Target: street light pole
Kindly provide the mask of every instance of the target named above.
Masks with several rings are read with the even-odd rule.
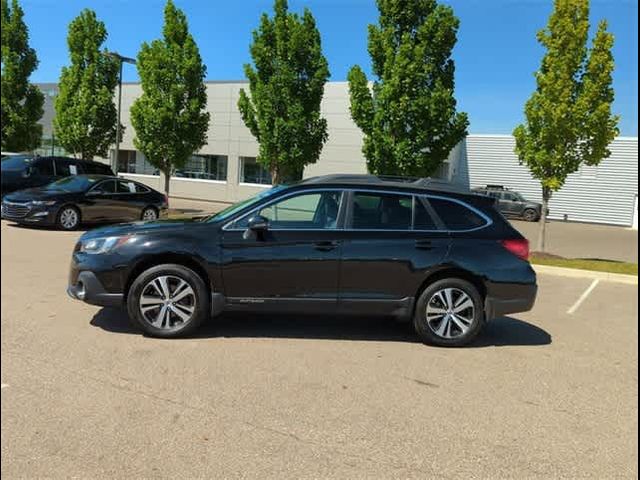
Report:
[[[108,52],[105,54],[117,60],[119,64],[118,91],[117,121],[116,130],[116,138],[113,163],[112,162],[112,167],[113,170],[117,175],[119,155],[119,147],[121,140],[121,111],[122,89],[123,63],[136,64],[135,59],[131,58],[125,57],[115,52]]]

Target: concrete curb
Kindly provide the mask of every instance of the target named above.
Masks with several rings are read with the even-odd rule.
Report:
[[[638,285],[638,277],[633,275],[620,274],[596,271],[567,268],[543,265],[531,264],[537,274],[544,274],[560,276],[572,278],[579,278],[598,279],[598,280],[636,285]]]

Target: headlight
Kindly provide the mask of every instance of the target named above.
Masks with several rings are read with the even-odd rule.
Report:
[[[33,201],[29,202],[33,205],[38,206],[51,206],[55,204],[57,202],[54,200],[50,200],[48,201]]]
[[[133,238],[130,236],[113,236],[109,237],[103,237],[95,238],[83,241],[80,242],[80,252],[91,254],[99,254],[111,251],[122,245]]]

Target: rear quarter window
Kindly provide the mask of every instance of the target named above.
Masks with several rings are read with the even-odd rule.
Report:
[[[486,220],[468,207],[460,203],[448,200],[435,198],[429,198],[429,202],[448,230],[457,231],[477,229],[487,224]]]

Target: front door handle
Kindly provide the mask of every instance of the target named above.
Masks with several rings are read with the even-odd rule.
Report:
[[[316,250],[321,251],[330,251],[334,249],[338,246],[338,242],[334,241],[322,241],[318,242],[315,242],[313,245]]]
[[[433,249],[433,245],[431,240],[417,240],[415,243],[415,248],[418,249],[425,250],[429,250]]]

